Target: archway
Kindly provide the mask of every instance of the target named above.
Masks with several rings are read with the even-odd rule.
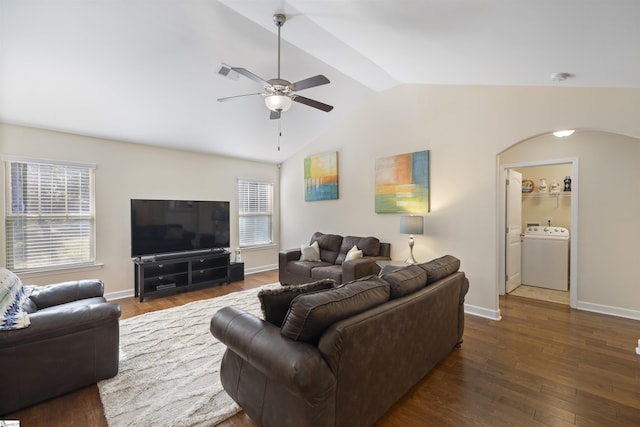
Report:
[[[640,200],[637,196],[640,176],[637,166],[640,161],[640,139],[612,133],[590,130],[578,130],[571,137],[557,138],[550,134],[539,135],[515,144],[498,155],[498,230],[499,264],[504,260],[504,187],[503,174],[509,165],[542,164],[551,161],[569,161],[573,163],[572,203],[577,208],[572,221],[571,307],[631,318],[640,319],[640,305],[637,287],[634,283],[633,267],[640,262],[640,252],[636,248],[640,233],[640,225],[636,225],[640,212]],[[504,281],[504,265],[498,265],[498,277]]]

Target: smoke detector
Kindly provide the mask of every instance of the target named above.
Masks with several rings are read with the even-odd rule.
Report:
[[[573,75],[569,73],[563,72],[557,72],[559,73],[555,73],[551,74],[550,78],[552,81],[561,82],[566,80],[569,78],[573,77]]]

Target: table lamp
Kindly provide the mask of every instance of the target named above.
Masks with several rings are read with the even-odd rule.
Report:
[[[405,261],[405,263],[410,264],[418,264],[413,255],[414,236],[412,235],[423,234],[423,216],[401,216],[400,221],[400,234],[408,234],[410,235],[409,239],[410,255]]]

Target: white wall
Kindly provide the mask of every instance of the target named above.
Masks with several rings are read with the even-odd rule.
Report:
[[[556,129],[577,128],[599,129],[640,137],[640,90],[561,88],[426,86],[407,85],[395,88],[371,98],[339,125],[284,163],[281,172],[282,216],[282,247],[293,247],[307,241],[315,230],[342,234],[373,235],[392,243],[392,258],[403,259],[408,255],[407,236],[399,234],[399,214],[375,214],[373,201],[374,163],[376,158],[426,149],[431,150],[431,211],[425,219],[425,235],[416,237],[415,256],[420,262],[448,253],[459,257],[472,285],[466,299],[469,311],[499,319],[497,280],[497,188],[497,155],[518,142]],[[303,196],[303,160],[305,156],[334,149],[339,152],[340,200],[325,202],[305,202]],[[640,310],[640,300],[635,289],[624,287],[617,299],[630,309]]]
[[[279,237],[279,170],[277,165],[247,161],[198,153],[166,149],[4,124],[0,124],[0,154],[57,160],[97,163],[96,178],[96,203],[97,261],[105,264],[101,269],[95,270],[22,277],[26,284],[43,284],[87,278],[99,278],[105,281],[106,293],[115,296],[134,293],[134,268],[130,255],[130,198],[201,200],[227,200],[231,202],[231,249],[238,246],[237,177],[253,178],[275,182],[275,239]],[[278,246],[268,249],[242,252],[246,270],[272,268],[277,264]],[[0,263],[5,261],[5,236],[3,226],[1,232]],[[4,189],[0,195],[4,207]],[[2,188],[4,188],[4,174],[2,174]]]

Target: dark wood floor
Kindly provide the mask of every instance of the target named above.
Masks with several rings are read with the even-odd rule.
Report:
[[[640,337],[640,322],[575,310],[563,305],[513,296],[499,297],[503,321],[494,321],[467,314],[463,347],[454,352],[409,392],[378,421],[378,426],[568,426],[640,426],[640,356],[635,355],[635,348]],[[22,427],[41,426],[107,426],[96,385],[3,417],[7,419],[20,419]],[[248,275],[244,281],[140,303],[134,298],[119,300],[124,318],[277,281],[277,271]],[[223,427],[256,426],[249,418],[241,413],[223,423]]]

